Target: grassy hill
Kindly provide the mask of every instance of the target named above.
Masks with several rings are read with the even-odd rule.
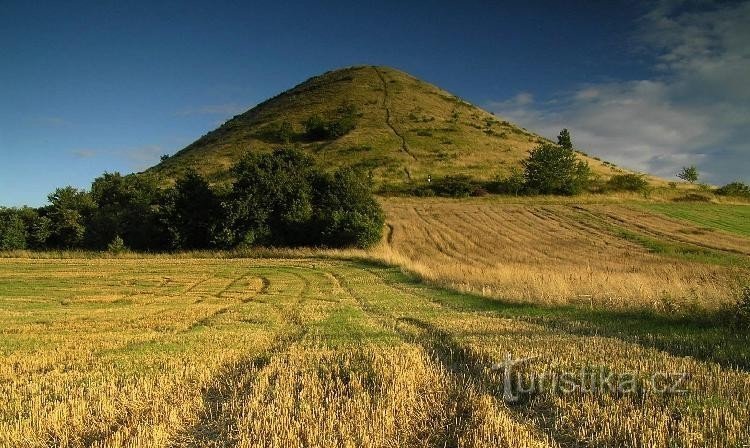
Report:
[[[530,149],[545,139],[475,106],[433,85],[400,71],[388,67],[358,66],[328,72],[310,79],[229,120],[149,171],[170,178],[178,176],[191,166],[215,181],[227,180],[229,169],[245,151],[268,151],[283,145],[298,146],[332,168],[347,165],[354,165],[370,170],[378,186],[424,181],[429,174],[434,178],[448,175],[465,174],[484,181],[507,172],[513,167],[518,167]],[[328,138],[311,138],[305,131],[305,122],[316,115],[325,122],[336,123],[345,113],[353,122],[355,127],[341,136]],[[594,172],[605,178],[621,170],[605,162],[581,155],[589,162]]]

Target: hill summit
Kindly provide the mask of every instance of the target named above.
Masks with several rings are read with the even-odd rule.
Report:
[[[281,146],[295,146],[314,156],[325,169],[349,165],[369,171],[378,186],[396,186],[448,175],[468,175],[478,180],[488,180],[518,167],[531,148],[547,140],[469,103],[448,92],[396,69],[379,66],[357,66],[331,71],[314,77],[234,117],[148,171],[172,179],[193,168],[215,182],[229,179],[229,168],[247,151],[268,151]],[[607,177],[619,170],[610,164],[582,155],[595,172]]]

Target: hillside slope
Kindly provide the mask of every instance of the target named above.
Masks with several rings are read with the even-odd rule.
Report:
[[[172,179],[191,167],[217,181],[227,179],[229,169],[245,151],[267,151],[283,145],[298,146],[331,168],[347,165],[355,165],[369,170],[378,185],[424,181],[428,175],[435,177],[453,174],[466,174],[478,179],[490,179],[520,165],[530,149],[545,139],[489,113],[439,88],[400,71],[387,67],[359,66],[332,71],[312,78],[240,115],[236,116],[149,171]],[[355,128],[338,138],[312,139],[305,135],[305,122],[316,115],[325,120],[334,120],[347,108],[354,111]],[[619,170],[605,162],[582,156],[589,162],[595,172],[606,177]]]

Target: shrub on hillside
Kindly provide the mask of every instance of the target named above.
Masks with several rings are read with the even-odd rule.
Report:
[[[715,192],[718,195],[750,198],[750,186],[741,182],[732,182],[717,189]]]
[[[355,128],[358,114],[356,107],[351,103],[345,103],[337,109],[335,118],[328,120],[324,119],[318,115],[314,115],[310,117],[303,123],[305,128],[305,137],[310,141],[329,140],[336,139],[346,134]]]
[[[611,191],[620,191],[641,192],[646,190],[649,184],[644,175],[640,174],[634,174],[629,174],[613,175],[605,184],[605,189]]]
[[[587,163],[579,160],[572,150],[553,144],[545,143],[534,148],[530,153],[528,158],[523,162],[524,170],[524,190],[531,194],[551,194],[572,195],[579,194],[587,187],[591,179],[591,172]]]
[[[452,175],[436,180],[432,183],[431,187],[436,194],[440,196],[460,198],[469,196],[477,189],[478,185],[470,176],[464,175]]]
[[[258,131],[257,136],[260,139],[270,143],[287,144],[292,142],[296,136],[293,126],[290,122],[286,121],[275,122],[265,126]]]
[[[488,190],[493,193],[500,194],[509,194],[518,195],[523,191],[524,185],[524,176],[520,171],[514,168],[507,177],[502,177],[499,176],[494,180],[488,184]]]

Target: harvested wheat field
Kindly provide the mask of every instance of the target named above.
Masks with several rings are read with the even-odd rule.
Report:
[[[130,447],[209,446],[491,447],[654,446],[716,447],[739,446],[750,441],[750,380],[747,338],[722,329],[646,315],[512,305],[474,295],[461,294],[420,283],[396,269],[366,262],[313,259],[196,259],[137,257],[116,259],[0,259],[0,394],[0,446],[17,447],[67,446]],[[499,372],[491,365],[509,359],[536,358]],[[442,250],[460,252],[461,244],[487,244],[449,238]],[[498,220],[499,213],[491,213],[464,216],[476,223]],[[538,223],[538,213],[513,212],[528,223]],[[613,249],[624,255],[631,246],[609,238]],[[521,264],[540,254],[516,252],[513,256]],[[481,261],[467,258],[466,265],[481,270]],[[404,244],[396,222],[394,244]],[[410,211],[432,221],[434,212]],[[550,253],[566,260],[560,248]],[[573,227],[565,221],[549,227]],[[519,238],[520,229],[507,238]]]
[[[633,204],[579,205],[570,203],[532,204],[527,203],[511,204],[484,200],[394,199],[384,200],[389,226],[387,246],[380,249],[388,259],[398,262],[419,276],[447,287],[515,301],[550,304],[584,304],[592,307],[653,310],[674,313],[719,309],[734,299],[739,288],[748,278],[750,237],[671,218]],[[746,208],[738,205],[735,213],[744,213]]]

